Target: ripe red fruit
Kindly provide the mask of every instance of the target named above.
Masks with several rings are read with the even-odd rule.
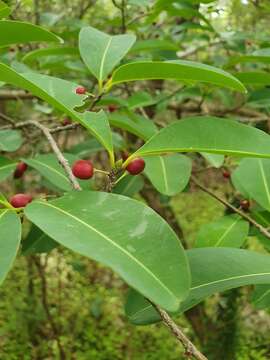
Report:
[[[80,94],[81,95],[86,93],[86,89],[82,86],[80,86],[76,88],[76,94]]]
[[[33,200],[32,196],[27,194],[20,193],[15,195],[10,199],[10,204],[15,208],[19,208],[24,207]]]
[[[230,172],[227,170],[223,170],[223,174],[222,172],[224,178],[229,179],[231,176]]]
[[[117,106],[115,104],[112,104],[108,105],[108,111],[111,113],[116,111],[117,110]]]
[[[240,201],[240,206],[242,209],[247,211],[248,209],[249,211],[250,205],[250,201],[246,199]]]
[[[132,175],[136,175],[140,173],[144,170],[145,166],[145,163],[143,159],[141,158],[136,158],[130,162],[126,168],[127,171]]]
[[[16,178],[21,178],[26,170],[27,170],[28,166],[27,164],[23,162],[19,162],[17,165],[13,175],[14,177],[14,178],[18,179]]]
[[[69,118],[66,118],[60,123],[64,126],[72,124],[72,122]]]
[[[72,171],[75,177],[79,178],[80,179],[89,179],[93,176],[94,172],[94,168],[92,162],[88,160],[78,160],[73,164]]]

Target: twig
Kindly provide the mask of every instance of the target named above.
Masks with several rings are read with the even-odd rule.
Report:
[[[150,301],[150,302],[159,314],[164,324],[169,328],[172,333],[183,346],[185,350],[186,354],[187,357],[191,357],[191,356],[198,360],[207,360],[207,359],[196,347],[187,337],[179,327],[170,317],[167,312],[162,309],[157,305],[155,304]]]
[[[263,235],[269,239],[270,239],[270,234],[267,229],[257,222],[250,216],[246,213],[237,208],[215,193],[207,188],[202,184],[193,176],[191,178],[194,183],[202,190],[217,200],[225,206],[233,211],[249,222],[251,224],[257,228]]]

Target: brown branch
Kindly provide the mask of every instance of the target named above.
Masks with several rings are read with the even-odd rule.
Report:
[[[0,94],[0,100],[9,100],[26,99],[32,99],[36,97],[33,94],[22,91],[1,91]]]
[[[191,178],[194,184],[206,193],[217,200],[225,206],[242,217],[259,230],[263,235],[269,239],[270,239],[270,234],[267,229],[257,222],[250,216],[248,214],[237,208],[224,199],[222,198],[211,190],[207,188],[202,184],[193,176]]]
[[[191,357],[191,356],[198,360],[207,360],[207,359],[196,347],[187,337],[179,327],[170,317],[167,312],[162,309],[157,305],[153,303],[149,301],[159,314],[164,324],[169,328],[171,332],[183,346],[185,350],[186,354],[187,357]]]

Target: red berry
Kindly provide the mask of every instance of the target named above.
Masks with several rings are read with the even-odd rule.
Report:
[[[246,199],[240,201],[240,206],[242,209],[247,211],[248,209],[249,211],[250,205],[250,201]]]
[[[66,126],[72,124],[72,121],[68,118],[66,118],[60,123],[64,126]]]
[[[73,164],[72,171],[75,177],[79,178],[80,179],[89,179],[93,176],[94,172],[94,168],[92,162],[87,160],[78,160]]]
[[[23,162],[19,162],[16,167],[15,171],[14,172],[14,178],[21,178],[26,170],[27,170],[28,166],[27,164]]]
[[[80,94],[81,95],[86,93],[86,89],[82,86],[80,86],[76,88],[76,94]]]
[[[108,105],[108,111],[111,113],[116,111],[117,110],[117,106],[115,104],[112,104]]]
[[[227,170],[223,170],[223,174],[222,172],[224,178],[229,179],[231,176],[230,172]]]
[[[10,204],[15,208],[19,208],[24,207],[33,200],[31,195],[21,193],[14,195],[10,200]]]
[[[132,175],[136,175],[140,173],[144,170],[145,166],[145,163],[143,159],[141,158],[136,158],[130,162],[126,168],[127,171]]]

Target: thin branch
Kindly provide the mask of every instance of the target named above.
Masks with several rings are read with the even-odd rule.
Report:
[[[191,356],[198,360],[207,360],[207,359],[196,347],[187,337],[179,327],[170,317],[168,313],[155,304],[150,301],[152,305],[156,310],[159,314],[164,324],[169,328],[171,332],[183,346],[187,357],[191,357]]]
[[[25,92],[26,91],[1,91],[0,94],[0,100],[17,100],[18,98],[21,99],[32,99],[36,97],[33,94]]]
[[[192,175],[192,180],[194,184],[195,184],[202,190],[206,193],[217,200],[225,206],[242,217],[259,230],[263,235],[269,239],[270,239],[270,233],[267,229],[257,222],[250,216],[248,214],[237,208],[224,199],[222,198],[211,190],[207,188],[202,184],[193,176]]]

